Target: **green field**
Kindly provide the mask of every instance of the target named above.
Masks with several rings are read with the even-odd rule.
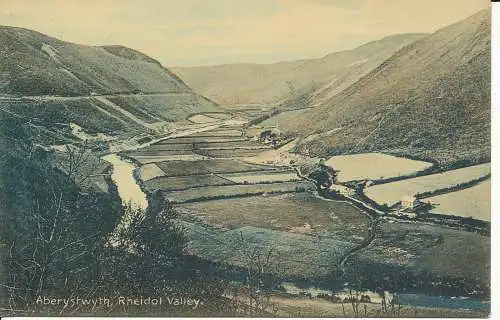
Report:
[[[217,200],[179,205],[181,209],[197,215],[205,222],[211,225],[232,229],[245,226],[249,226],[261,228],[322,236],[339,236],[351,242],[358,243],[365,237],[369,221],[367,217],[357,208],[348,203],[339,201],[326,201],[317,198],[306,192],[279,195],[259,196]],[[305,223],[311,226],[304,228]]]
[[[166,197],[171,201],[179,203],[194,201],[203,201],[209,199],[215,199],[251,195],[256,195],[276,193],[287,193],[300,191],[306,189],[311,190],[315,188],[310,182],[299,181],[301,182],[290,182],[266,184],[240,185],[224,186],[213,186],[198,188],[194,188],[186,190],[167,192]],[[266,198],[261,200],[265,202]]]
[[[220,177],[213,175],[190,175],[192,176],[172,177],[160,177],[150,180],[146,181],[144,184],[148,191],[157,190],[162,190],[166,191],[175,190],[181,190],[189,188],[196,188],[200,187],[209,186],[230,185],[235,183]]]
[[[251,164],[242,161],[231,159],[208,159],[210,160],[184,161],[169,161],[157,163],[158,166],[164,171],[167,176],[175,176],[192,175],[216,173],[247,172],[252,171],[279,170],[279,167]]]

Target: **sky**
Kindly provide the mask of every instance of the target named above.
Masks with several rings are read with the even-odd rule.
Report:
[[[232,63],[270,63],[307,58],[318,58],[330,53],[353,48],[367,42],[393,34],[422,32],[429,33],[465,18],[489,6],[490,0],[178,0],[0,0],[0,24],[33,29],[66,41],[89,45],[119,44],[136,49],[158,60],[167,67],[208,65]]]

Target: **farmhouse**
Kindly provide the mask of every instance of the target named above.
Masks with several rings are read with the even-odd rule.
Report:
[[[355,190],[341,185],[333,184],[330,186],[330,190],[338,193],[345,196],[352,196],[355,194]]]
[[[414,196],[404,196],[401,200],[401,205],[402,209],[414,209],[418,207],[420,203],[419,202]]]

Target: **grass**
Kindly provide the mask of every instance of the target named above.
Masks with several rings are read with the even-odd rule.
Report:
[[[425,201],[429,201],[435,206],[432,210],[433,213],[446,214],[450,214],[463,217],[472,217],[481,220],[490,221],[491,209],[491,179],[480,183],[472,187],[457,191],[448,193],[442,195],[426,198]]]
[[[256,195],[275,193],[290,193],[306,189],[313,189],[313,186],[309,182],[289,182],[266,184],[240,185],[234,186],[214,186],[198,188],[193,188],[188,190],[167,192],[166,197],[170,200],[177,203],[200,201],[203,201],[213,199],[219,199],[232,197]]]
[[[245,173],[232,173],[223,175],[224,178],[237,183],[242,183],[246,182],[251,184],[255,183],[276,182],[280,182],[301,180],[294,171],[289,171],[287,172],[279,172]]]
[[[246,138],[238,137],[204,137],[191,136],[187,137],[182,137],[164,140],[154,145],[178,144],[184,144],[201,143],[205,142],[209,143],[224,142],[235,142],[246,141]]]
[[[332,266],[332,261],[336,261],[344,252],[354,245],[344,239],[328,237],[321,238],[305,235],[253,227],[249,226],[225,231],[202,226],[200,224],[183,221],[182,225],[186,231],[189,242],[187,249],[189,253],[208,260],[240,267],[246,267],[243,251],[246,246],[251,252],[257,252],[264,256],[272,249],[270,260],[274,266],[279,265],[283,276],[288,276],[312,279],[327,274]],[[242,235],[244,240],[240,240]]]
[[[490,276],[490,238],[479,234],[434,225],[399,222],[390,220],[380,224],[377,236],[372,244],[351,260],[353,268],[361,270],[358,274],[366,278],[365,283],[368,287],[382,285],[392,292],[405,292],[405,290],[412,290],[427,294],[455,296],[466,296],[475,291],[480,297],[489,296]]]
[[[145,182],[144,185],[148,191],[159,190],[169,191],[174,190],[181,190],[189,188],[208,186],[230,185],[234,183],[226,179],[213,175],[190,175],[192,176],[172,177],[159,177]]]
[[[181,154],[159,155],[136,155],[132,156],[135,160],[141,164],[156,163],[160,162],[173,161],[181,161],[185,162],[201,160],[205,158],[201,155],[197,155],[192,153],[188,153],[186,154]]]
[[[184,204],[179,207],[198,216],[207,224],[224,228],[233,229],[245,226],[268,229],[326,236],[337,236],[355,243],[360,242],[365,235],[369,221],[365,215],[357,208],[345,202],[337,201],[327,201],[319,199],[307,192],[278,195],[271,195],[267,197],[257,196]],[[312,228],[303,228],[304,224],[309,224]]]
[[[455,185],[473,180],[490,174],[490,163],[478,165],[449,171],[436,174],[429,175],[372,186],[365,189],[365,195],[380,204],[386,203],[392,205],[398,202],[404,195],[412,195],[447,188]]]
[[[197,133],[196,136],[199,137],[221,137],[219,138],[228,137],[240,137],[243,135],[242,131],[234,129],[222,129],[218,130],[208,131]]]
[[[196,151],[196,153],[202,155],[215,158],[225,158],[250,157],[255,156],[259,154],[264,151],[261,149],[235,149],[237,150],[231,149],[201,149]]]
[[[120,96],[116,97],[112,101],[119,105],[132,105],[145,110],[151,114],[157,115],[168,121],[179,121],[183,120],[190,115],[202,111],[217,112],[221,110],[218,106],[206,99],[194,93],[172,93],[174,94],[152,95]]]
[[[210,159],[208,160],[200,160],[187,162],[185,161],[170,161],[157,163],[158,166],[164,171],[167,176],[176,176],[191,175],[215,173],[245,172],[252,171],[275,170],[277,167],[250,164],[238,160],[228,159]]]
[[[371,180],[384,179],[392,177],[405,176],[420,171],[424,170],[432,166],[432,163],[425,162],[396,157],[379,153],[362,153],[364,154],[344,155],[331,157],[325,164],[339,171],[338,178],[339,182],[343,182],[367,179]]]

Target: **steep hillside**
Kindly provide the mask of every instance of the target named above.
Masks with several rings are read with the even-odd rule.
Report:
[[[293,119],[287,123],[287,129],[305,136],[315,132],[324,132],[337,128],[342,128],[318,139],[311,139],[298,145],[297,152],[326,155],[380,150],[433,160],[446,164],[481,161],[489,158],[490,142],[490,10],[484,10],[462,21],[438,31],[403,48],[353,85],[325,102]]]
[[[317,91],[318,97],[325,98],[336,90],[340,91],[348,86],[370,71],[405,45],[421,38],[424,34],[404,34],[391,36],[372,42],[351,50],[330,54],[320,59],[303,60],[270,64],[238,64],[201,67],[171,68],[171,70],[178,75],[195,90],[224,106],[231,107],[237,105],[257,104],[264,105],[274,104],[295,95],[299,95],[304,92]]]
[[[192,91],[184,82],[154,59],[135,50],[117,45],[100,47],[84,46],[66,42],[26,29],[0,26],[0,110],[15,117],[23,117],[40,126],[50,127],[57,131],[61,128],[61,124],[75,123],[91,132],[124,133],[134,130],[138,131],[164,129],[168,123],[183,120],[190,114],[200,112],[220,112],[221,110],[216,104]]]

